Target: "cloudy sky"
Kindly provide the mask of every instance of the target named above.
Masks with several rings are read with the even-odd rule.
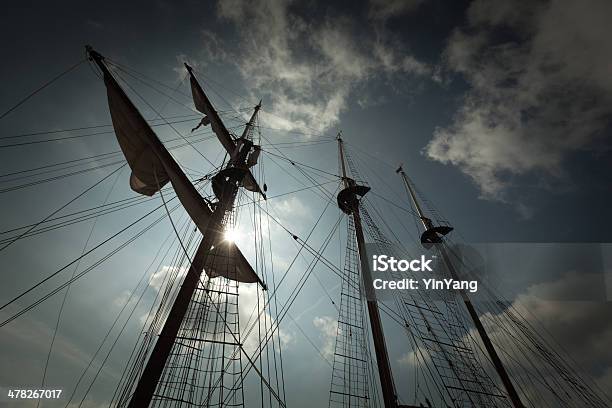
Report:
[[[136,92],[130,94],[148,119],[157,113],[136,97],[140,95],[166,117],[191,113],[174,100],[189,105],[182,62],[193,64],[219,110],[245,109],[227,116],[228,126],[239,126],[250,113],[246,110],[262,99],[261,130],[268,143],[301,142],[297,145],[277,145],[286,156],[333,174],[338,173],[336,146],[332,138],[341,130],[361,174],[381,196],[407,206],[394,166],[401,163],[422,192],[469,242],[612,242],[611,192],[612,43],[607,39],[612,13],[612,3],[604,0],[502,1],[381,0],[337,2],[263,0],[207,2],[162,0],[111,4],[14,2],[0,16],[2,50],[0,114],[54,76],[85,57],[84,44],[90,44],[109,59],[164,84],[164,96],[123,73]],[[166,222],[72,286],[50,370],[50,378],[59,386],[71,389],[136,282],[172,226]],[[117,150],[112,134],[25,145],[8,145],[75,134],[74,132],[3,139],[0,143],[2,231],[39,221],[116,167],[109,165],[84,174],[10,191],[4,190],[38,178],[15,179],[5,174]],[[2,252],[2,304],[157,205],[157,201],[19,241]],[[85,63],[0,120],[1,137],[109,124],[103,83]],[[542,321],[574,351],[590,350],[580,361],[601,384],[612,385],[612,353],[603,346],[612,342],[611,312],[608,304],[546,305],[533,294],[566,290],[576,284],[572,274],[558,281],[536,283],[516,299],[541,312]],[[39,384],[63,292],[35,310],[1,329],[0,387]],[[310,379],[292,384],[294,396],[321,389],[320,402],[326,402],[330,367],[288,321],[284,334],[289,358],[287,377]],[[304,236],[325,207],[323,195],[336,189],[335,178],[318,172],[323,187],[269,200],[274,212],[294,232]],[[334,307],[320,295],[320,282],[311,281],[292,310],[292,315],[326,355],[333,344]],[[271,197],[313,184],[284,160],[264,156],[266,180]],[[71,212],[134,196],[127,186],[128,172],[123,170],[64,211]],[[119,377],[121,363],[137,328],[118,345],[92,394],[91,405],[102,404]],[[194,176],[206,174],[212,168],[195,150],[182,148],[173,153]],[[275,261],[281,270],[295,257],[296,249],[279,228],[270,233],[279,240]],[[215,139],[196,145],[216,165],[222,157]],[[316,273],[334,297],[339,285],[325,268]],[[392,352],[392,361],[401,378],[403,354],[399,348]],[[165,142],[178,137],[168,126],[155,128]],[[407,220],[403,239],[417,235],[412,218]],[[313,235],[313,246],[319,246],[329,229],[322,228]],[[324,216],[328,228],[339,216],[333,207]],[[79,272],[104,255],[103,250],[77,267]],[[239,239],[248,255],[250,234],[245,229]],[[52,289],[70,277],[70,268],[46,289]],[[330,259],[340,262],[339,245],[331,247]],[[196,124],[190,122],[175,125],[183,133]],[[1,311],[3,319],[19,310]],[[167,263],[156,274],[173,269]],[[402,345],[399,336],[390,346]]]

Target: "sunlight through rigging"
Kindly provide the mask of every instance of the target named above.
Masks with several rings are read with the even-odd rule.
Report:
[[[235,243],[238,239],[240,234],[239,233],[236,229],[229,229],[224,232],[224,240],[229,242],[233,242]]]

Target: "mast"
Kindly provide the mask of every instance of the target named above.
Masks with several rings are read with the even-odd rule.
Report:
[[[151,354],[130,400],[129,408],[148,407],[154,395],[161,376],[178,334],[194,293],[199,283],[203,270],[203,266],[207,266],[207,259],[214,256],[216,247],[220,246],[223,236],[225,213],[232,210],[241,179],[229,176],[219,181],[222,194],[218,195],[218,201],[206,221],[204,229],[194,220],[203,233],[203,238],[195,254],[189,263],[189,268]],[[180,187],[176,180],[180,180],[182,188],[187,188],[192,195],[196,195],[201,201],[201,197],[171,157],[158,138],[154,136],[145,140],[148,146],[164,165],[173,171],[173,185],[176,189]],[[131,103],[106,66],[103,56],[88,46],[87,51],[90,57],[101,69],[108,87],[112,87],[113,91],[117,93],[124,103]],[[225,170],[231,170],[231,167],[246,167],[250,145],[245,148],[236,150],[234,159],[228,165]],[[251,127],[261,105],[257,106],[249,123]],[[133,114],[138,116],[135,120],[144,120],[134,108]],[[265,288],[265,284],[257,277],[257,281]],[[181,196],[184,190],[177,190],[177,194]],[[220,121],[213,110],[216,119]]]
[[[369,187],[357,185],[355,181],[348,177],[345,162],[343,141],[339,133],[337,138],[344,188],[338,195],[338,204],[341,210],[353,217],[360,261],[362,279],[367,295],[367,305],[374,345],[384,404],[385,408],[398,408],[397,398],[381,321],[380,314],[374,292],[371,287],[372,280],[365,248],[365,241],[360,216],[358,196],[362,196],[369,191]]]
[[[444,263],[453,279],[458,279],[457,273],[447,251],[442,237],[453,229],[447,226],[434,226],[432,220],[425,216],[416,196],[414,189],[409,180],[401,165],[396,171],[401,177],[420,218],[425,230],[421,238],[421,242],[427,247],[434,244],[443,244],[437,245]],[[514,408],[525,408],[509,376],[474,307],[466,291],[462,290],[460,292],[463,301],[493,364],[495,369],[501,380]]]

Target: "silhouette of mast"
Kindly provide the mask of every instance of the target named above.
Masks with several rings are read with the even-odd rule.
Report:
[[[360,262],[363,285],[367,295],[367,305],[374,345],[384,404],[385,408],[398,408],[396,393],[386,345],[379,311],[374,292],[371,286],[372,281],[367,257],[365,249],[365,242],[359,207],[359,198],[367,193],[371,188],[356,184],[355,180],[348,177],[346,168],[343,141],[339,133],[337,138],[339,151],[339,158],[341,166],[344,188],[337,196],[338,204],[341,210],[353,217]]]
[[[450,274],[453,279],[459,279],[455,268],[444,245],[443,236],[449,233],[454,228],[447,226],[435,226],[430,218],[425,216],[416,196],[414,189],[409,180],[401,165],[396,171],[401,177],[422,223],[425,230],[421,237],[421,241],[424,246],[429,247],[436,244],[444,262]],[[510,399],[514,408],[525,408],[511,380],[474,307],[468,295],[465,291],[461,290],[460,293],[463,301],[492,362],[496,371],[497,372]]]
[[[198,286],[204,267],[214,270],[210,260],[223,249],[224,220],[226,213],[232,210],[239,186],[244,185],[248,182],[247,177],[252,177],[248,169],[256,161],[256,157],[251,158],[253,144],[244,137],[239,139],[239,144],[233,141],[207,99],[206,102],[209,115],[204,117],[201,123],[205,125],[213,121],[213,128],[218,134],[224,131],[224,138],[220,138],[227,150],[231,150],[232,158],[226,168],[213,177],[213,187],[218,199],[211,211],[202,201],[201,197],[154,133],[150,132],[144,120],[110,72],[104,61],[104,57],[88,46],[87,51],[90,57],[102,70],[109,95],[109,102],[116,132],[122,137],[131,138],[131,143],[142,142],[146,149],[150,149],[153,164],[161,163],[160,169],[154,168],[138,169],[136,163],[130,161],[129,145],[121,146],[133,170],[145,175],[145,171],[153,171],[157,184],[156,188],[160,188],[158,179],[170,174],[170,180],[181,201],[202,233],[203,238],[195,254],[189,263],[189,268],[166,320],[130,400],[129,408],[148,407],[152,400],[193,296]],[[252,270],[247,270],[246,277],[222,271],[218,275],[241,281],[258,282],[265,290],[265,285]],[[237,259],[236,263],[243,261],[243,257],[236,248],[232,246],[230,254]],[[260,107],[258,104],[248,124],[245,133],[251,129]],[[152,196],[156,189],[138,191]],[[130,134],[135,129],[143,134]]]

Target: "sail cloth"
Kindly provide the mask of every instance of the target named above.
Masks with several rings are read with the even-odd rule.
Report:
[[[186,176],[137,109],[110,75],[105,74],[105,81],[113,126],[120,146],[132,171],[130,179],[130,185],[133,190],[141,194],[151,196],[161,189],[166,183],[170,181],[180,201],[190,216],[202,233],[205,231],[210,218],[211,212],[206,203]]]
[[[241,282],[250,283],[258,282],[265,288],[265,284],[261,281],[235,243],[227,240],[221,240],[210,252],[204,262],[204,269],[210,278],[221,276]]]
[[[133,190],[141,194],[152,196],[170,181],[181,203],[202,234],[204,234],[208,226],[212,213],[207,204],[158,138],[140,113],[110,74],[106,70],[104,76],[112,122],[120,146],[132,171],[130,178],[130,185]],[[206,257],[205,265],[192,265],[196,268],[203,268],[210,277],[222,276],[245,283],[256,282],[263,284],[242,253],[232,242],[220,241]]]
[[[132,190],[143,195],[152,196],[170,180],[160,159],[149,146],[145,139],[156,137],[147,123],[111,77],[105,74],[104,79],[107,90],[108,102],[113,125],[118,142],[132,171],[130,178],[130,186]]]
[[[189,72],[190,76],[190,82],[194,104],[197,110],[206,115],[210,123],[213,130],[221,143],[228,153],[231,154],[235,151],[236,146],[228,131],[210,102],[192,73],[192,68],[185,63],[185,66]]]
[[[263,196],[264,200],[267,199],[266,195],[261,189],[259,185],[250,171],[247,171],[247,172],[241,183],[244,188],[252,192],[255,192],[260,194]]]

